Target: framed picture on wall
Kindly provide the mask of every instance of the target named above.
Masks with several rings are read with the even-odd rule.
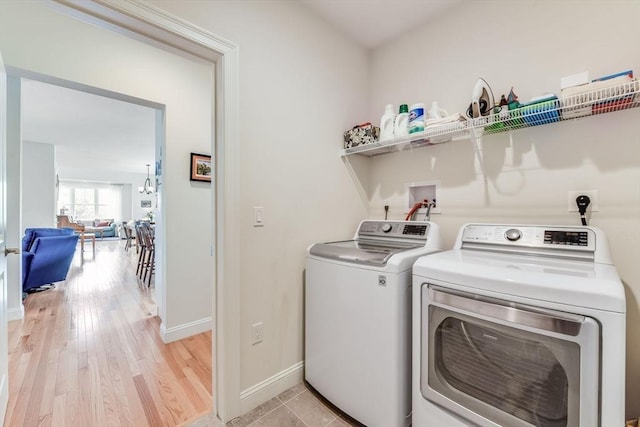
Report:
[[[199,154],[195,153],[191,153],[190,178],[191,181],[196,181],[211,182],[211,179],[213,171],[212,160],[210,155]]]
[[[152,206],[152,201],[150,200],[141,200],[141,208],[151,208]]]

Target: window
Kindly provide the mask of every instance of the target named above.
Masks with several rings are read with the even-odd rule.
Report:
[[[58,209],[60,213],[72,216],[76,220],[89,220],[109,218],[120,219],[121,215],[122,185],[91,182],[60,182],[60,188],[58,200]]]

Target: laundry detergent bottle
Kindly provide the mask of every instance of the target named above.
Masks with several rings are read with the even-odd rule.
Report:
[[[395,138],[402,137],[408,135],[408,122],[409,118],[408,105],[406,104],[402,104],[399,109],[399,113],[395,119],[394,134]]]
[[[425,125],[425,103],[416,103],[411,106],[409,112],[409,133],[423,132]]]
[[[393,139],[394,135],[394,128],[395,120],[396,116],[394,112],[394,108],[392,104],[386,104],[385,111],[381,118],[380,127],[380,141],[388,141]]]

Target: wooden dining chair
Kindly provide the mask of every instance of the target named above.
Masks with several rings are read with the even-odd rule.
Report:
[[[150,287],[151,281],[151,277],[155,272],[155,249],[154,234],[149,223],[144,222],[139,225],[141,239],[143,242],[143,246],[145,254],[142,258],[140,276],[143,283],[146,281],[148,287]]]
[[[126,241],[125,245],[124,250],[127,251],[133,246],[131,245],[136,245],[136,251],[138,250],[136,241],[136,237],[133,235],[133,231],[131,227],[128,225],[126,221],[122,221],[122,227],[123,231]]]
[[[146,258],[146,251],[145,244],[144,240],[142,236],[141,224],[137,222],[134,224],[135,236],[137,244],[136,250],[138,251],[138,257],[136,270],[136,274],[140,279],[143,269],[143,262]]]
[[[149,224],[145,222],[135,224],[137,242],[140,249],[136,273],[138,277],[143,283],[147,282],[147,286],[150,286],[151,282],[151,277],[155,272],[155,251],[154,234]]]

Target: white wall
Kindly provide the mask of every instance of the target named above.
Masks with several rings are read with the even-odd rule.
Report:
[[[406,213],[405,182],[438,180],[442,182],[441,214],[431,218],[441,225],[446,246],[452,245],[459,226],[469,221],[557,224],[580,224],[577,214],[567,212],[567,191],[597,189],[599,193],[599,212],[591,214],[590,224],[602,228],[608,236],[613,257],[625,286],[627,295],[627,389],[626,408],[628,417],[640,415],[640,337],[636,332],[640,317],[640,184],[640,108],[561,123],[483,137],[484,175],[475,156],[472,142],[465,140],[370,159],[369,184],[370,212],[372,217],[382,217],[384,203],[391,205],[391,217],[400,218]],[[521,102],[546,92],[559,93],[560,77],[587,70],[593,78],[628,69],[640,74],[640,57],[633,41],[640,39],[640,1],[524,1],[492,0],[480,2],[467,2],[373,52],[371,89],[370,118],[381,117],[386,103],[437,102],[450,112],[464,112],[469,104],[473,86],[479,77],[486,78],[497,99],[513,87]]]
[[[327,25],[296,1],[232,1],[198,2],[163,1],[153,2],[171,12],[239,45],[240,65],[239,73],[241,132],[240,138],[241,280],[240,285],[241,335],[241,389],[245,390],[271,377],[303,360],[303,274],[306,247],[314,242],[351,237],[359,221],[366,215],[366,206],[339,155],[343,131],[366,118],[367,57],[365,52]],[[251,324],[264,321],[264,343],[252,346],[250,340]],[[254,206],[264,206],[264,228],[252,228]]]
[[[22,149],[23,156],[22,179],[22,229],[37,227],[56,227],[56,190],[55,151],[53,145],[24,141]]]
[[[157,227],[158,239],[167,248],[162,259],[166,267],[164,278],[158,270],[156,289],[163,329],[169,333],[187,325],[210,327],[212,292],[212,267],[210,234],[211,208],[199,190],[193,189],[189,182],[189,153],[210,151],[211,131],[211,99],[212,73],[211,66],[175,55],[121,35],[78,21],[49,8],[45,2],[0,2],[0,48],[6,65],[37,72],[155,102],[166,106],[166,143],[164,147],[164,222]],[[166,289],[161,284],[162,278],[167,283]]]

